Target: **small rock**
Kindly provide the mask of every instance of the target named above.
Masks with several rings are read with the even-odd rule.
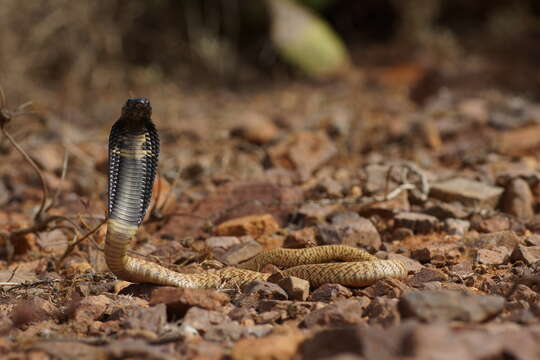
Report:
[[[536,233],[540,233],[540,215],[536,215],[526,223],[526,228],[530,230],[531,232]]]
[[[329,177],[325,177],[319,182],[315,188],[318,192],[324,194],[325,197],[335,198],[339,198],[343,196],[343,185],[339,182]]]
[[[508,184],[502,199],[502,210],[507,213],[512,215],[520,219],[529,219],[534,216],[534,212],[533,208],[534,198],[531,190],[526,181],[520,178],[516,178]]]
[[[282,334],[273,334],[259,339],[253,338],[244,338],[235,343],[232,349],[231,356],[232,360],[290,360],[294,359],[301,341],[304,339],[303,335],[297,331],[289,331],[288,333]]]
[[[209,330],[212,326],[224,324],[231,322],[229,318],[224,314],[220,312],[206,309],[203,309],[199,307],[191,307],[186,313],[182,321],[182,327],[190,327],[200,332],[205,332]]]
[[[104,295],[100,295],[96,296],[89,296],[81,300],[79,304],[73,313],[73,317],[75,321],[83,323],[90,323],[99,318],[105,312],[112,302],[110,298]]]
[[[287,300],[288,296],[284,289],[276,284],[270,282],[257,280],[248,283],[243,286],[242,292],[249,295],[252,294],[256,294],[259,298],[264,299]]]
[[[23,326],[44,321],[53,317],[57,314],[57,309],[52,303],[39,297],[34,297],[27,300],[23,300],[17,303],[12,309],[9,314],[9,319],[15,327],[19,328]],[[4,328],[1,325],[0,328]]]
[[[387,187],[392,189],[399,185],[398,181],[395,180],[393,176],[387,176],[391,166],[385,165],[375,164],[371,164],[365,167],[366,181],[364,185],[364,189],[367,194],[375,194],[384,191]],[[387,177],[390,180],[387,185]]]
[[[364,323],[366,322],[362,315],[367,306],[369,305],[370,301],[367,297],[362,297],[360,300],[356,299],[351,299],[339,300],[332,304],[326,306],[321,309],[313,311],[304,318],[304,324],[309,328],[317,326],[343,326]]]
[[[301,344],[300,351],[303,359],[312,359],[316,360],[329,358],[334,359],[330,356],[347,353],[362,355],[365,347],[365,343],[360,331],[361,326],[348,326],[321,330],[317,332]],[[383,358],[379,356],[384,347],[378,346],[379,350],[376,355],[367,359],[372,359]],[[393,359],[389,356],[384,359]],[[377,329],[369,329],[377,332]]]
[[[504,214],[499,213],[492,216],[485,218],[478,214],[471,217],[471,228],[479,232],[486,233],[490,233],[497,232],[506,231],[510,229],[512,224],[509,216]]]
[[[377,281],[373,284],[357,292],[370,298],[380,297],[397,298],[401,296],[403,292],[409,289],[407,285],[397,279],[388,278]]]
[[[424,268],[418,272],[413,276],[409,282],[411,286],[417,287],[422,286],[423,283],[435,281],[445,281],[449,278],[446,274],[439,270],[435,269]]]
[[[399,324],[401,317],[398,311],[398,298],[375,297],[371,302],[366,309],[364,314],[369,320],[369,324],[379,324],[385,327],[391,326]]]
[[[398,228],[394,228],[392,232],[392,239],[395,240],[402,240],[408,238],[406,237],[414,236],[414,233],[412,229],[399,227]]]
[[[219,236],[244,236],[249,235],[256,239],[266,234],[270,234],[276,232],[280,227],[278,223],[273,216],[269,214],[263,215],[253,215],[232,219],[224,222],[220,224],[215,228],[214,233]]]
[[[503,192],[503,188],[490,185],[464,178],[456,178],[437,183],[431,187],[430,196],[448,202],[457,201],[468,207],[493,209],[497,204]]]
[[[309,295],[309,291],[310,287],[309,281],[304,280],[296,277],[288,276],[280,280],[276,283],[286,292],[290,300],[301,301],[305,301]]]
[[[421,263],[436,262],[441,263],[445,263],[447,259],[457,258],[461,255],[458,249],[458,245],[454,243],[450,243],[442,244],[432,244],[416,249],[411,250],[411,258],[420,262]]]
[[[338,284],[324,284],[311,293],[310,297],[310,301],[319,302],[325,302],[327,303],[342,299],[348,298],[352,296],[352,291],[342,285]]]
[[[511,254],[507,248],[503,246],[502,246],[492,249],[494,250],[486,249],[479,249],[477,250],[475,259],[477,263],[488,265],[500,265],[506,262],[509,258]]]
[[[505,298],[498,296],[471,294],[448,290],[425,290],[423,291],[412,291],[407,293],[400,299],[399,306],[399,311],[404,318],[416,318],[423,321],[433,322],[434,321],[451,321],[455,320],[459,321],[479,323],[487,320],[495,316],[502,311],[505,303]]]
[[[337,204],[324,205],[315,203],[308,203],[301,206],[298,210],[297,214],[301,219],[304,226],[311,226],[320,224],[325,222],[327,216],[334,212],[338,206]]]
[[[516,247],[519,243],[519,239],[515,233],[511,231],[502,231],[486,234],[481,234],[478,238],[474,239],[466,239],[467,245],[477,249],[491,249],[502,246],[508,249],[509,252],[513,252]]]
[[[237,245],[231,246],[226,252],[221,255],[217,255],[217,259],[227,265],[235,265],[245,261],[253,257],[262,251],[263,249],[262,245],[252,239],[248,239],[243,242]]]
[[[469,231],[470,226],[470,222],[466,220],[457,219],[451,218],[449,218],[444,221],[444,228],[447,233],[451,235],[458,235],[462,236]]]
[[[238,237],[232,236],[216,236],[214,237],[210,237],[205,240],[205,242],[208,248],[209,248],[213,251],[217,250],[221,250],[225,251],[231,247],[240,244],[240,240]]]
[[[306,180],[314,171],[333,157],[336,153],[337,149],[333,142],[328,137],[324,131],[311,132],[309,131],[303,131],[292,134],[284,140],[268,149],[268,153],[271,160],[274,165],[288,169],[293,169],[297,171],[302,179]]]
[[[357,213],[351,212],[346,212],[333,216],[331,220],[332,225],[337,228],[341,236],[341,244],[357,247],[371,247],[378,250],[382,244],[380,236],[377,230],[370,220],[359,216]]]
[[[175,288],[177,287],[160,287],[153,290],[149,302],[151,306],[162,303],[167,305],[167,310],[169,317],[175,318],[179,318],[183,317],[189,308],[196,306],[204,309],[213,310],[219,309],[224,305],[229,302],[229,297],[223,293],[217,291],[205,289]]]
[[[425,213],[436,217],[440,220],[445,220],[451,218],[457,219],[461,219],[467,217],[468,213],[464,208],[462,204],[458,202],[448,203],[440,202],[435,205],[430,207],[425,210]]]
[[[528,246],[540,246],[540,235],[536,234],[531,234],[525,238],[525,244]]]
[[[92,271],[92,267],[89,263],[85,262],[75,262],[68,264],[66,267],[66,275],[68,278],[72,278],[79,275],[83,274],[87,272]]]
[[[279,132],[278,127],[269,119],[255,112],[250,112],[245,115],[241,125],[233,130],[233,135],[238,135],[255,144],[265,144],[270,142],[276,138]]]
[[[513,261],[521,260],[525,262],[527,265],[531,265],[540,260],[540,246],[528,246],[518,245],[513,252],[511,257]]]
[[[156,334],[161,334],[167,323],[167,319],[166,304],[157,304],[156,306],[150,307],[128,307],[121,323],[122,327],[128,329],[140,329],[150,331]],[[125,307],[121,310],[127,309]]]
[[[535,148],[540,144],[540,125],[536,124],[500,132],[495,142],[497,144],[498,150],[502,153],[510,155],[516,155],[525,150]]]
[[[276,310],[273,310],[269,311],[257,314],[254,318],[255,323],[260,325],[261,324],[272,324],[278,322],[276,321],[281,320],[286,317],[285,316],[285,312],[283,311]]]
[[[438,219],[434,216],[417,213],[408,212],[404,212],[395,216],[395,227],[399,227],[410,228],[416,233],[420,234],[424,234],[432,232],[438,229]]]
[[[305,228],[298,230],[290,232],[287,236],[284,241],[283,247],[288,248],[303,248],[315,246],[317,245],[316,238],[316,230],[312,227],[305,227]]]
[[[451,266],[450,269],[451,273],[452,273],[461,277],[468,277],[474,274],[472,261],[463,261],[459,263]]]

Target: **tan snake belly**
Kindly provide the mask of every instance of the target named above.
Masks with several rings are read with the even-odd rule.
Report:
[[[159,139],[158,134],[151,120],[151,107],[147,99],[128,99],[119,119],[113,126],[109,139],[109,170],[108,225],[106,237],[105,252],[106,261],[109,268],[118,278],[129,281],[192,288],[236,288],[254,280],[267,280],[270,274],[257,271],[267,264],[272,264],[285,269],[282,274],[308,280],[313,288],[329,282],[353,287],[366,286],[386,277],[403,278],[407,277],[407,267],[399,260],[381,260],[360,249],[339,245],[321,246],[303,249],[275,249],[261,253],[239,266],[188,274],[176,272],[154,263],[131,257],[127,253],[131,240],[135,235],[147,209],[150,199],[159,156]]]

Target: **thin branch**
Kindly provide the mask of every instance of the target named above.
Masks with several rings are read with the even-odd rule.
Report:
[[[12,291],[21,288],[25,288],[25,289],[34,287],[42,285],[50,285],[54,283],[57,283],[65,281],[65,279],[46,279],[44,280],[40,280],[32,282],[1,282],[0,285],[2,287],[11,287],[6,291]]]
[[[0,88],[0,109],[2,109],[7,105],[6,100],[5,94],[1,85]]]
[[[16,149],[31,166],[34,170],[38,176],[40,180],[43,192],[40,206],[34,218],[36,220],[40,220],[48,197],[49,191],[43,174],[41,170],[38,166],[26,152],[11,136],[7,131],[4,126],[0,126],[0,128],[5,136],[8,140]]]
[[[87,238],[95,233],[105,224],[106,220],[105,218],[102,222],[101,222],[95,227],[90,231],[84,235],[84,236],[70,244],[60,259],[58,260],[57,265],[58,266],[64,261],[66,257],[70,255],[74,248]]]
[[[67,148],[64,153],[64,157],[63,162],[61,177],[58,185],[52,198],[52,200],[43,212],[47,212],[57,204],[58,198],[61,192],[63,183],[64,183],[67,172],[68,162],[68,157],[69,159]]]

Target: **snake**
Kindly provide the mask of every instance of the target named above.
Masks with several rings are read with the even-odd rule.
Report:
[[[130,98],[122,108],[120,117],[112,126],[109,137],[108,194],[107,227],[104,252],[106,263],[111,272],[119,279],[135,283],[148,283],[167,286],[210,289],[239,288],[250,282],[257,280],[268,280],[270,273],[260,271],[267,263],[278,267],[283,276],[297,277],[308,281],[313,288],[329,283],[336,283],[351,287],[361,287],[370,285],[383,278],[392,278],[403,279],[408,275],[407,267],[403,261],[395,259],[383,260],[361,249],[342,245],[317,246],[300,249],[278,248],[261,252],[250,259],[236,266],[229,266],[192,273],[177,272],[153,262],[128,255],[131,241],[135,237],[144,218],[151,199],[154,180],[158,167],[160,148],[159,134],[151,118],[152,108],[149,100],[145,98]]]

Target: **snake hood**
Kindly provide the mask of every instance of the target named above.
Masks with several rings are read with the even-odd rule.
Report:
[[[113,126],[109,138],[109,187],[108,208],[110,217],[128,224],[139,225],[143,219],[150,201],[154,179],[157,170],[159,154],[159,137],[151,118],[152,109],[149,100],[145,98],[128,99],[122,110],[121,116]]]

